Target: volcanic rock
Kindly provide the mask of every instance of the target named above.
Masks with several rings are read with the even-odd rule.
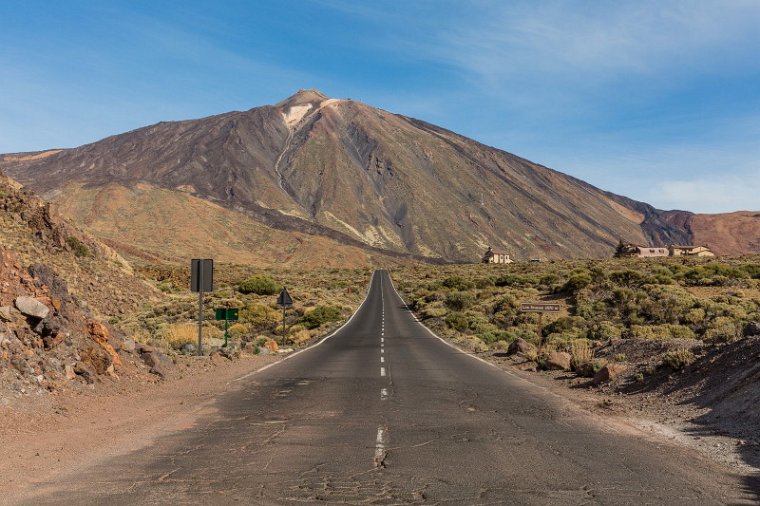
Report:
[[[33,297],[27,296],[20,296],[15,299],[16,308],[23,314],[27,316],[40,319],[44,319],[49,314],[50,310],[47,306],[43,304]]]

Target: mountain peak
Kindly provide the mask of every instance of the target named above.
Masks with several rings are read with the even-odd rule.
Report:
[[[299,91],[282,101],[276,104],[277,107],[290,107],[309,104],[317,105],[329,98],[327,95],[316,89],[300,89]]]

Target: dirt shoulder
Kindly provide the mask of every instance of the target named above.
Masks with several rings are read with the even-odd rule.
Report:
[[[714,407],[698,404],[693,389],[673,388],[677,380],[662,383],[660,387],[633,393],[625,393],[607,385],[595,386],[589,378],[581,378],[569,371],[536,371],[534,363],[516,356],[506,357],[487,352],[474,354],[506,371],[541,387],[599,417],[606,423],[634,430],[650,440],[663,441],[692,449],[736,473],[747,476],[757,474],[760,457],[760,441],[750,436],[750,428],[739,419],[716,419]],[[747,430],[736,431],[737,425]]]
[[[149,445],[157,437],[192,426],[199,417],[214,412],[213,403],[220,394],[240,387],[241,383],[233,380],[282,359],[280,355],[244,356],[233,361],[217,355],[212,358],[180,357],[167,378],[148,383],[141,377],[125,377],[119,380],[105,380],[90,391],[70,391],[54,397],[31,400],[22,408],[3,408],[0,412],[0,435],[3,457],[0,461],[0,474],[3,478],[2,488],[7,497],[21,496],[38,482],[51,480],[106,458],[136,450]]]

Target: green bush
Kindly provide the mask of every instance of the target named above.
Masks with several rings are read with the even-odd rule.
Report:
[[[300,321],[307,329],[314,329],[320,327],[322,324],[341,319],[340,309],[333,306],[317,306],[314,310],[304,315]]]
[[[470,306],[473,302],[473,298],[471,295],[461,292],[453,292],[446,295],[444,302],[445,305],[452,310],[456,311],[460,311]]]
[[[671,338],[692,339],[696,338],[695,333],[688,327],[680,325],[670,324],[663,324],[661,325],[633,325],[629,331],[630,337],[638,339],[667,339]]]
[[[715,340],[725,342],[730,342],[743,336],[743,323],[739,320],[724,316],[720,316],[711,321],[708,325],[705,331],[704,338],[710,340]]]
[[[66,239],[67,244],[76,257],[89,257],[93,255],[89,247],[77,238],[72,236]]]
[[[279,292],[281,288],[273,278],[265,275],[253,275],[239,284],[238,291],[244,294],[273,295]]]
[[[601,321],[591,325],[588,331],[588,338],[592,340],[602,340],[622,337],[623,329],[620,327],[609,321]]]
[[[462,332],[468,329],[469,323],[467,318],[463,314],[459,313],[451,313],[445,317],[445,321],[447,325],[457,331]]]
[[[447,288],[461,291],[473,289],[471,288],[475,287],[473,283],[462,278],[458,276],[453,276],[443,280],[441,284]]]
[[[590,273],[579,273],[571,276],[568,280],[563,286],[561,290],[565,293],[570,294],[575,294],[582,289],[588,287],[592,283],[592,279]]]
[[[675,371],[679,371],[694,362],[694,354],[689,350],[685,348],[683,348],[676,350],[672,350],[665,353],[662,358],[663,364],[669,367]]]
[[[531,285],[535,283],[534,279],[528,277],[511,274],[506,274],[498,277],[494,282],[495,286],[500,287],[514,286],[515,287],[523,287]]]

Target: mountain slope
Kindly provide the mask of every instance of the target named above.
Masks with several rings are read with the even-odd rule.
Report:
[[[682,219],[639,202],[609,194],[576,179],[422,121],[390,113],[355,101],[330,99],[316,90],[303,90],[279,104],[194,120],[156,124],[74,149],[2,157],[0,168],[76,215],[87,214],[80,203],[85,193],[115,185],[132,190],[140,184],[193,196],[271,228],[325,237],[348,246],[460,261],[477,261],[487,246],[508,250],[519,258],[540,256],[549,258],[608,256],[620,239],[643,243],[688,242],[698,236],[686,225],[690,212]],[[97,227],[101,236],[113,238],[116,229],[103,220]],[[224,242],[208,238],[211,250],[224,250]],[[713,226],[730,233],[731,227]]]

